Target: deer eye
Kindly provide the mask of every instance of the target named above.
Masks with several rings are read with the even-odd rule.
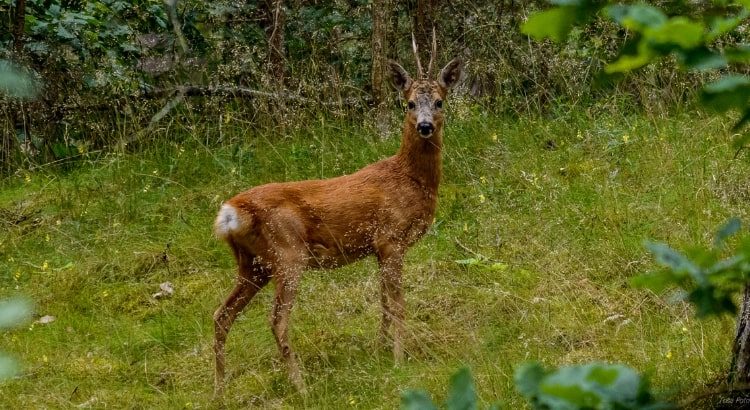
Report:
[[[414,101],[409,101],[407,105],[408,107],[408,109],[412,110],[416,108],[416,103],[415,105]]]
[[[443,107],[443,103],[442,100],[437,100],[435,103],[436,108],[440,109]]]

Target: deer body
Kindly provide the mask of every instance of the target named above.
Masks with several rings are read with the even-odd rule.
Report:
[[[369,255],[377,256],[380,269],[381,299],[383,310],[381,337],[387,339],[392,326],[393,353],[397,362],[403,357],[403,324],[405,311],[401,283],[401,273],[404,254],[427,230],[434,218],[441,171],[442,132],[443,126],[442,100],[460,75],[461,61],[454,60],[443,69],[437,81],[424,79],[413,81],[397,63],[390,63],[394,84],[401,90],[409,105],[403,128],[401,148],[396,155],[370,165],[352,174],[330,179],[268,184],[256,187],[235,196],[223,204],[215,223],[215,234],[230,244],[239,268],[236,286],[215,314],[215,386],[217,395],[222,393],[224,376],[224,344],[231,325],[242,310],[257,292],[272,279],[275,285],[274,305],[271,315],[271,327],[281,354],[287,365],[290,379],[299,390],[304,391],[305,387],[296,357],[290,346],[288,335],[289,315],[303,270],[314,268],[332,268],[347,264]]]

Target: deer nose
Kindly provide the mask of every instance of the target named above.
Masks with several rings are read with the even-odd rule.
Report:
[[[434,129],[434,127],[432,123],[428,122],[424,121],[426,122],[420,122],[417,126],[417,128],[420,134],[425,137],[431,135]]]

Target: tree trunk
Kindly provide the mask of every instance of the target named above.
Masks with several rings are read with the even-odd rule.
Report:
[[[385,79],[386,72],[387,46],[389,42],[387,25],[389,14],[388,0],[373,0],[371,5],[372,21],[372,65],[371,69],[372,95],[376,110],[377,123],[378,133],[381,139],[385,139],[389,135],[387,102],[388,92],[387,82]]]
[[[17,0],[16,5],[16,12],[14,24],[14,51],[19,57],[23,49],[23,36],[25,29],[25,0]]]
[[[27,124],[24,120],[26,116],[26,106],[19,101],[11,101],[10,106],[10,111],[11,132],[3,132],[0,141],[0,165],[2,168],[0,173],[9,173],[12,168],[13,158],[17,148],[17,133],[22,132],[26,138],[29,138]],[[17,0],[13,25],[13,43],[14,57],[17,62],[23,61],[23,49],[24,43],[23,39],[25,30],[25,0]]]
[[[729,383],[747,384],[750,380],[750,285],[747,285],[744,290],[741,309],[737,322],[736,334],[732,351],[732,359],[729,376]]]
[[[378,106],[384,103],[387,93],[384,80],[386,63],[386,46],[388,43],[386,23],[388,14],[387,6],[388,0],[373,0],[371,5],[372,9],[372,36],[371,40],[372,44],[372,63],[371,70],[372,92],[374,103]]]
[[[435,19],[435,12],[438,0],[416,0],[416,9],[412,11],[413,21],[413,28],[417,46],[420,56],[427,56],[427,58],[422,57],[422,61],[429,61],[429,53],[431,49],[431,34],[433,27],[437,30]]]

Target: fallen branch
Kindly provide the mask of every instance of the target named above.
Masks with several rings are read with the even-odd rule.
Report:
[[[305,102],[313,102],[313,100],[295,94],[287,93],[275,93],[260,91],[242,87],[227,85],[206,86],[192,85],[184,85],[171,88],[165,88],[145,90],[129,96],[133,98],[146,98],[150,99],[168,97],[180,94],[187,97],[224,96],[251,98],[284,99]]]

